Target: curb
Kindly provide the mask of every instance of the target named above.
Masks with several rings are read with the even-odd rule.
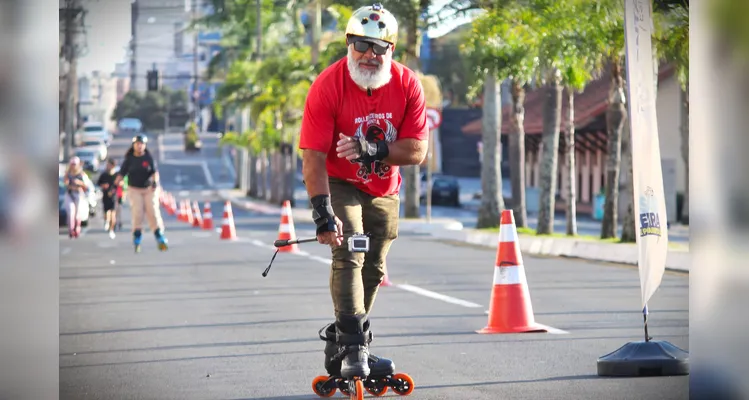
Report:
[[[519,235],[520,247],[523,254],[541,256],[562,257],[637,266],[639,253],[638,247],[633,244],[600,243],[591,241],[571,239],[541,238],[528,235]],[[433,235],[438,238],[464,242],[485,247],[496,248],[499,234],[492,232],[483,232],[471,230],[464,230],[455,232],[435,231]],[[666,261],[666,270],[677,272],[684,272],[689,273],[689,267],[690,255],[689,251],[669,249]]]
[[[599,243],[585,240],[552,238],[541,238],[528,235],[519,235],[520,243],[520,248],[523,254],[538,256],[572,258],[593,261],[637,266],[639,253],[636,245],[608,243]],[[472,230],[466,230],[460,222],[453,220],[435,220],[430,224],[423,220],[409,220],[401,218],[398,230],[417,233],[426,233],[436,238],[456,241],[496,249],[498,241],[498,233]],[[281,215],[281,208],[256,202],[241,200],[230,195],[227,191],[219,190],[218,194],[223,200],[231,202],[233,206],[256,212],[271,215]],[[666,270],[674,272],[689,273],[690,252],[681,250],[669,250],[666,262]],[[305,208],[293,208],[292,212],[295,221],[313,223],[310,210]]]

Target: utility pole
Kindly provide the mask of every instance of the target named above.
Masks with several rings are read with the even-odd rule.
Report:
[[[64,108],[64,123],[65,139],[63,159],[66,162],[71,158],[76,125],[75,120],[75,96],[77,81],[77,28],[75,25],[80,9],[78,0],[67,0],[64,12],[64,19],[65,33],[63,53],[68,63],[68,67],[66,77],[66,86]]]
[[[193,89],[194,105],[194,119],[199,133],[201,131],[199,121],[200,112],[199,103],[199,94],[198,57],[198,42],[199,30],[196,30],[193,38],[193,65],[194,85]],[[197,12],[198,0],[192,0],[191,15],[193,23],[197,20]]]
[[[130,90],[136,90],[137,74],[137,61],[136,54],[137,32],[137,24],[139,11],[138,4],[138,0],[131,0],[131,35],[130,48],[131,52],[130,65]]]

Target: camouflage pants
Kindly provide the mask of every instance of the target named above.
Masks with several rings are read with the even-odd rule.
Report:
[[[375,197],[361,191],[348,182],[334,178],[330,178],[331,205],[336,215],[342,222],[344,235],[347,239],[352,233],[368,233],[370,238],[370,247],[368,253],[353,253],[348,250],[348,242],[344,241],[341,246],[332,246],[332,262],[330,280],[330,289],[336,316],[343,315],[369,314],[386,271],[386,257],[392,243],[397,237],[400,199],[398,195]]]

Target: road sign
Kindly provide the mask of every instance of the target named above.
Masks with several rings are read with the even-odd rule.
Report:
[[[430,130],[438,128],[441,124],[441,113],[438,109],[434,108],[430,108],[428,107],[426,111],[427,117],[427,123]]]

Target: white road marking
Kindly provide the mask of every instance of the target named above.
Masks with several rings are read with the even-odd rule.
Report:
[[[309,256],[310,259],[316,261],[320,262],[324,264],[329,265],[331,264],[331,259],[328,258],[328,259],[322,257],[311,255],[313,256]]]
[[[569,334],[569,332],[560,329],[545,325],[536,323],[538,325],[547,329],[549,334]]]
[[[478,304],[448,296],[444,295],[421,288],[412,285],[404,284],[395,284],[395,286],[401,289],[432,298],[444,301],[453,304],[459,305],[470,308],[483,308],[483,306]]]
[[[407,284],[394,284],[394,286],[400,289],[434,299],[469,308],[484,308],[484,306],[479,304],[449,296],[431,291],[415,286]],[[313,255],[304,251],[299,251],[291,254],[295,254],[330,266],[331,259]],[[242,242],[247,242],[260,247],[275,249],[275,246],[269,245],[257,239],[251,239],[237,238]],[[569,332],[546,325],[536,323],[537,325],[546,329],[549,334],[569,334]],[[488,309],[484,312],[488,315]]]
[[[180,197],[188,197],[190,193],[190,192],[186,190],[183,190],[178,193],[179,198]]]
[[[203,190],[202,192],[201,190],[201,195],[204,196],[211,196],[213,193],[213,191],[209,190]]]
[[[229,156],[225,150],[222,155],[222,160],[226,168],[230,173],[232,180],[236,180],[236,172],[233,164]]]
[[[61,249],[61,255],[65,255],[69,254],[72,250],[72,248],[68,247],[66,247]]]
[[[206,161],[202,161],[202,167],[205,175],[206,181],[209,187],[213,187],[214,186],[214,182]]]
[[[544,328],[548,331],[549,334],[569,334],[570,332],[556,328],[547,325],[541,324],[536,322],[535,325]],[[485,310],[485,314],[489,314],[489,310]]]
[[[191,234],[195,237],[197,237],[204,238],[213,236],[213,234],[209,232],[194,232]]]

